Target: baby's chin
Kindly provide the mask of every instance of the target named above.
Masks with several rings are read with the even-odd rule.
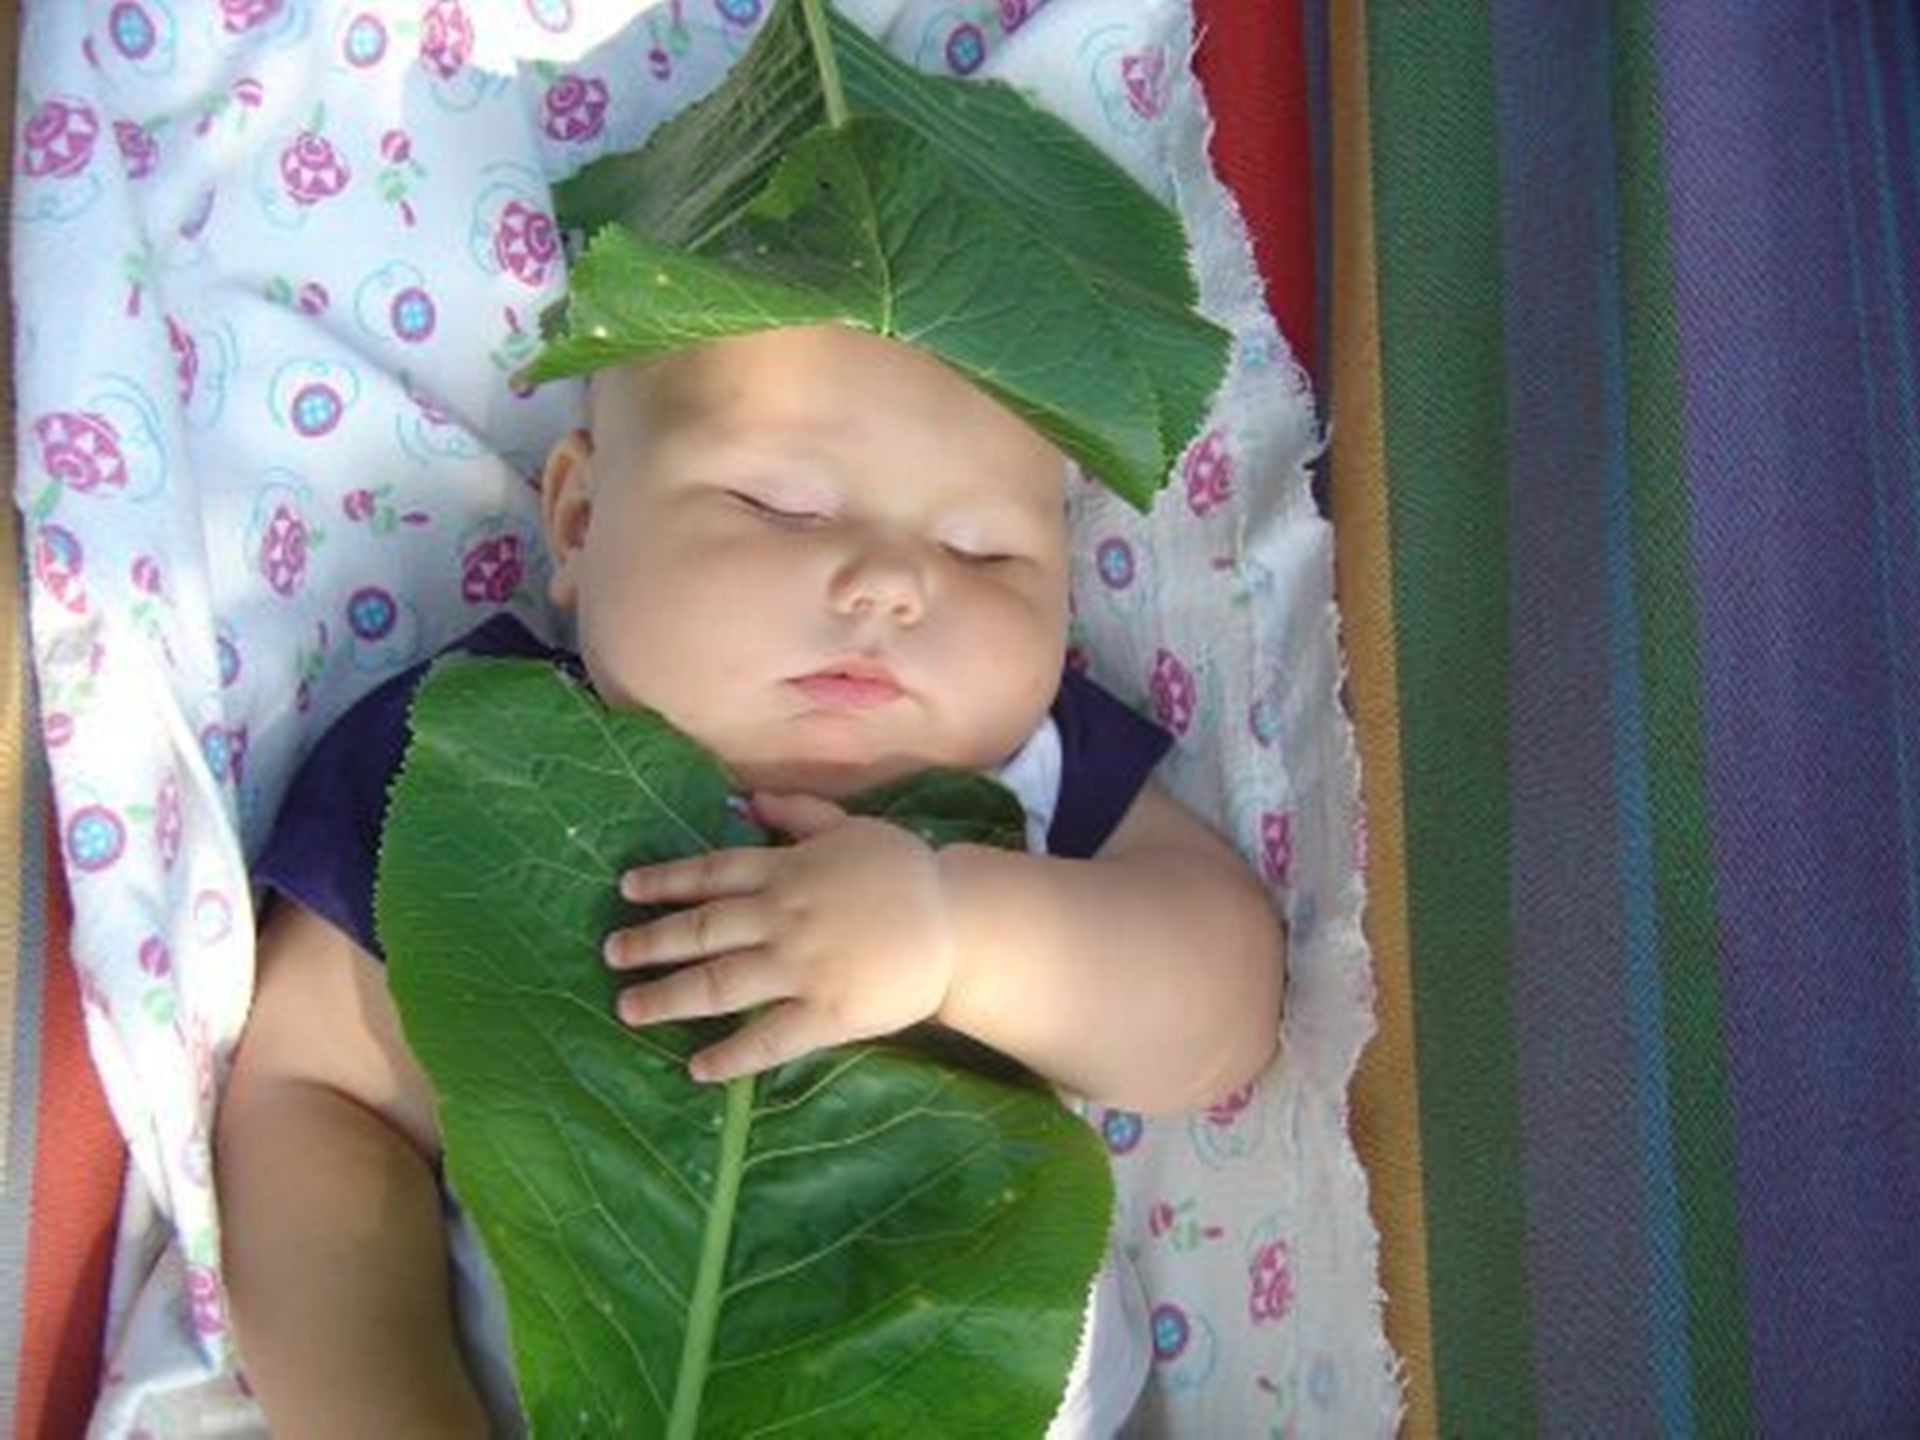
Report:
[[[937,767],[940,762],[912,756],[890,756],[880,760],[862,761],[797,758],[726,766],[738,792],[748,794],[758,792],[803,793],[839,801],[918,772]]]

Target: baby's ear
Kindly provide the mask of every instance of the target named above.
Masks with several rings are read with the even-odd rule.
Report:
[[[592,498],[590,471],[593,448],[590,432],[575,428],[554,445],[548,456],[541,476],[541,512],[543,535],[551,561],[549,598],[558,608],[572,609],[577,591],[577,567],[591,518]]]

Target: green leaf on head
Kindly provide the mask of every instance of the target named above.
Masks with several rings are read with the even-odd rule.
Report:
[[[539,381],[659,356],[701,341],[792,325],[843,323],[929,351],[1014,410],[1143,512],[1200,425],[1226,371],[1230,337],[1203,317],[1178,218],[1091,144],[1008,86],[926,76],[899,61],[820,0],[779,0],[749,51],[711,95],[659,129],[642,149],[596,161],[557,190],[561,225],[593,237],[573,273],[569,300],[544,319],[547,345],[527,373]]]

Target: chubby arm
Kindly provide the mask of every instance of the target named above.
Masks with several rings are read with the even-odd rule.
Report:
[[[485,1436],[488,1425],[455,1344],[445,1237],[434,1170],[439,1144],[428,1083],[407,1050],[379,966],[336,927],[295,903],[280,903],[261,934],[257,992],[217,1118],[216,1177],[224,1221],[224,1265],[243,1364],[278,1436],[332,1435]]]
[[[962,844],[935,851],[907,830],[810,796],[757,794],[752,803],[762,821],[797,838],[792,848],[742,848],[630,871],[620,879],[625,899],[689,907],[609,936],[606,959],[621,971],[682,964],[678,973],[627,988],[618,1003],[623,1020],[636,1025],[765,1008],[734,1034],[692,1057],[695,1079],[717,1081],[768,1068],[818,1047],[885,1034],[933,1017],[1009,1054],[1058,1084],[1105,1104],[1162,1113],[1218,1099],[1259,1072],[1276,1045],[1284,962],[1280,926],[1265,893],[1227,845],[1158,790],[1148,787],[1095,859],[1061,859]]]
[[[956,929],[956,963],[939,1018],[944,1023],[1009,1054],[1069,1089],[1101,1103],[1155,1113],[1216,1101],[1260,1072],[1276,1048],[1284,971],[1283,935],[1269,898],[1232,849],[1163,792],[1149,785],[1095,859],[1077,860],[1025,855],[969,845],[951,845],[937,854]]]

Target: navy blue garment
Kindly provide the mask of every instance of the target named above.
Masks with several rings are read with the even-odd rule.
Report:
[[[253,866],[254,880],[299,902],[352,937],[369,955],[380,956],[373,925],[374,884],[379,842],[391,782],[401,763],[409,737],[407,719],[413,695],[432,661],[425,661],[393,676],[349,708],[324,735],[293,778],[267,843]],[[1091,858],[1111,835],[1171,743],[1171,735],[1135,713],[1087,678],[1068,670],[1051,709],[1062,744],[1062,783],[1048,837],[1049,853],[1072,858]],[[511,615],[499,614],[447,649],[482,657],[548,659],[581,677],[578,658],[544,644]]]

